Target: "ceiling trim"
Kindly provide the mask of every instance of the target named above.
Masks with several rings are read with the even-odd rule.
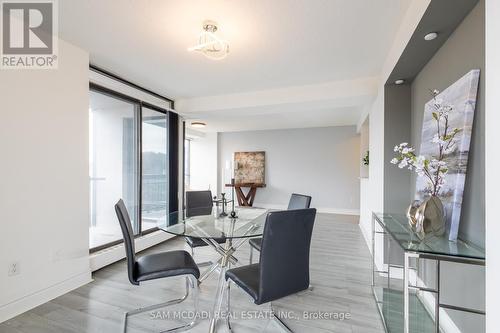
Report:
[[[183,99],[176,100],[176,109],[185,114],[193,113],[198,114],[233,110],[245,110],[246,114],[262,114],[262,108],[271,108],[282,105],[319,104],[327,103],[328,105],[334,104],[337,106],[355,106],[359,104],[365,104],[367,99],[371,99],[376,95],[378,78],[372,77],[353,80],[330,82],[312,85],[287,87],[275,89],[232,94],[202,97]]]

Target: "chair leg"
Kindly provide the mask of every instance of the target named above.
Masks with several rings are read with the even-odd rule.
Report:
[[[309,284],[308,288],[302,291],[296,293],[295,296],[299,297],[304,295],[305,294],[312,292],[314,289],[314,285],[310,284]]]
[[[278,323],[285,332],[289,333],[293,333],[293,332],[289,327],[283,320],[283,319],[279,317],[278,313],[275,311],[271,301],[270,305],[274,320]]]
[[[198,314],[198,281],[194,276],[190,275],[186,277],[186,289],[185,293],[181,298],[175,299],[165,302],[129,311],[124,313],[124,317],[122,329],[123,332],[126,333],[127,329],[127,325],[128,317],[161,308],[180,303],[187,299],[190,291],[190,286],[193,290],[193,297],[194,305],[195,317],[192,322],[185,324],[181,326],[170,329],[161,332],[159,333],[174,332],[180,332],[185,331],[190,329],[198,323],[197,312]]]
[[[249,263],[252,264],[253,264],[253,251],[254,251],[252,246],[250,246],[250,254]]]
[[[229,332],[232,332],[232,329],[230,321],[231,312],[230,303],[230,280],[228,280],[227,283],[227,305],[226,312],[227,310],[226,321],[226,325]]]
[[[204,267],[212,265],[214,263],[211,261],[207,261],[203,262],[197,263],[195,264],[199,267]],[[194,259],[194,249],[193,247],[189,245],[191,254]]]
[[[226,309],[227,313],[226,320],[226,324],[228,331],[232,333],[232,328],[230,320],[231,309],[230,304],[230,288],[231,280],[227,280],[226,284],[226,292],[227,298]],[[273,314],[273,318],[281,327],[285,332],[290,333],[294,333],[284,321],[280,318],[278,313],[275,311],[271,301],[270,305],[271,309],[271,311]]]

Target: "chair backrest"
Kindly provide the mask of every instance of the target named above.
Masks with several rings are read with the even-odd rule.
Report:
[[[212,210],[213,204],[212,194],[210,190],[204,190],[202,191],[186,191],[186,217],[198,216],[203,215],[207,215],[211,214]]]
[[[136,259],[135,254],[134,235],[133,230],[128,212],[124,202],[121,198],[115,206],[115,211],[117,215],[119,221],[123,236],[125,247],[127,262],[128,276],[131,283],[136,285],[140,284],[135,280],[136,272]]]
[[[255,303],[260,304],[275,300],[309,288],[309,257],[311,240],[316,211],[314,208],[305,209],[291,210],[270,212],[267,216],[264,230],[260,256],[260,273],[259,296]]]
[[[304,195],[295,193],[292,193],[288,206],[287,210],[298,209],[305,209],[310,207],[311,200],[311,196]]]

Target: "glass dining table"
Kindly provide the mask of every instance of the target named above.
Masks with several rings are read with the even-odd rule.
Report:
[[[201,275],[199,280],[202,281],[215,271],[219,272],[216,296],[211,319],[209,333],[215,332],[217,323],[221,309],[224,296],[225,276],[226,271],[232,266],[240,264],[238,260],[234,254],[245,242],[248,238],[262,236],[268,209],[248,207],[235,208],[236,217],[231,217],[230,213],[224,212],[218,207],[212,208],[190,209],[188,214],[184,211],[170,213],[167,218],[158,223],[158,228],[166,232],[177,236],[198,238],[201,239],[215,251],[220,257]],[[226,238],[226,242],[220,245],[216,240],[218,238]]]

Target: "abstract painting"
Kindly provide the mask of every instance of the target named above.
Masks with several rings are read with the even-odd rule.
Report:
[[[234,152],[234,175],[236,184],[243,184],[247,183],[260,184],[260,185],[265,184],[265,151],[259,151],[255,152]]]
[[[479,80],[480,70],[472,70],[435,97],[442,103],[449,105],[453,108],[449,113],[449,126],[460,131],[455,135],[456,149],[445,157],[445,161],[448,167],[448,171],[444,179],[444,183],[439,195],[444,205],[446,216],[446,228],[449,240],[456,240],[458,236],[463,196],[473,124]],[[433,100],[426,103],[423,121],[421,143],[419,154],[427,156],[439,156],[438,147],[433,141],[436,131],[436,122],[433,118]],[[422,201],[428,196],[427,183],[424,177],[417,177],[416,188],[416,199]]]

